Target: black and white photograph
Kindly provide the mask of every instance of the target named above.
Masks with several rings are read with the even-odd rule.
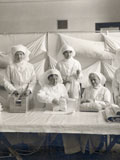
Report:
[[[120,0],[0,0],[0,160],[120,160]]]

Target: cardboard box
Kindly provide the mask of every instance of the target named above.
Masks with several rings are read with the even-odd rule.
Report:
[[[28,111],[29,109],[29,97],[21,97],[21,99],[16,98],[18,97],[11,96],[10,99],[10,103],[9,112],[14,113],[24,113]]]

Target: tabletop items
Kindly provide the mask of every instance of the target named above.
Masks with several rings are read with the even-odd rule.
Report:
[[[9,112],[14,113],[24,113],[28,111],[29,109],[29,96],[27,97],[22,96],[21,98],[18,98],[14,96],[12,96],[10,97]]]
[[[112,106],[106,108],[103,112],[103,115],[106,121],[115,122],[120,122],[120,107],[114,104],[110,105]]]

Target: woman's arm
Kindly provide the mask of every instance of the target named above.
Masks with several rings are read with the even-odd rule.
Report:
[[[4,86],[6,90],[10,93],[14,93],[12,92],[16,91],[16,89],[12,83],[11,76],[11,74],[12,70],[10,65],[9,65],[6,70],[6,72],[4,78]]]

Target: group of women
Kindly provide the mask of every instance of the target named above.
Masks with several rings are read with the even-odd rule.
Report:
[[[75,54],[75,50],[70,46],[66,45],[62,47],[61,51],[63,59],[56,64],[56,69],[50,69],[45,72],[43,79],[44,84],[41,88],[37,94],[37,98],[39,102],[46,103],[46,109],[51,109],[55,105],[59,105],[60,98],[63,97],[67,99],[68,97],[77,99],[81,99],[81,103],[82,104],[86,103],[89,104],[93,102],[98,104],[99,110],[104,109],[110,105],[111,101],[111,94],[109,90],[104,86],[106,80],[102,73],[90,73],[89,76],[90,87],[86,88],[85,89],[81,98],[81,87],[82,71],[80,62],[74,59]],[[13,63],[7,67],[6,74],[4,80],[4,85],[10,96],[16,96],[16,97],[20,95],[24,96],[28,96],[32,95],[36,82],[36,77],[33,65],[29,63],[29,56],[30,52],[25,46],[21,45],[17,45],[12,47],[11,54]],[[63,135],[63,142],[65,150],[65,153],[73,153],[81,151],[84,152],[86,144],[88,143],[93,146],[95,150],[98,145],[100,141],[99,142],[100,136],[97,137],[98,141],[94,141],[95,137],[90,136],[86,135]],[[118,104],[120,103],[119,97],[120,93],[120,69],[118,69],[115,74],[115,78],[113,82],[113,88],[115,100],[115,103]]]

